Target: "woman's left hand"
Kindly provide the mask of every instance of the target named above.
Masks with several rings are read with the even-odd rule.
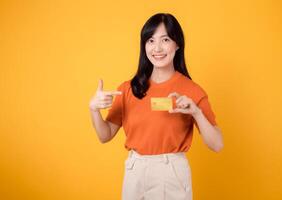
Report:
[[[168,97],[176,97],[176,108],[172,109],[167,112],[172,113],[178,113],[191,114],[193,116],[197,114],[200,110],[200,108],[196,105],[192,99],[184,95],[181,95],[176,92],[175,92],[168,94]]]

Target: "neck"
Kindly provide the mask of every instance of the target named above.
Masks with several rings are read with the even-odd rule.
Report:
[[[163,82],[169,79],[175,72],[175,70],[173,66],[171,67],[155,67],[154,65],[153,71],[151,75],[151,79],[155,82],[158,83]]]

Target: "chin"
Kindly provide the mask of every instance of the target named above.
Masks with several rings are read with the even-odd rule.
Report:
[[[165,64],[153,63],[153,66],[159,68],[164,68],[170,65],[168,64],[170,63]]]

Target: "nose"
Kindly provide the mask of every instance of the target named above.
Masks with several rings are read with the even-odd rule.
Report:
[[[162,47],[160,42],[157,42],[154,49],[155,49],[156,52],[158,52],[162,51]]]

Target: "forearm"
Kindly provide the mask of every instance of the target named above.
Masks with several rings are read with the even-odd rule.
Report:
[[[109,124],[105,121],[103,119],[101,114],[99,110],[95,111],[90,109],[91,114],[91,118],[94,129],[95,129],[98,136],[99,140],[103,143],[107,142],[111,137],[111,130]]]
[[[199,128],[200,133],[202,136],[205,143],[211,149],[216,152],[219,152],[223,147],[223,141],[221,132],[219,128],[217,128],[210,123],[201,110],[200,108],[199,111],[194,115],[193,116]]]

